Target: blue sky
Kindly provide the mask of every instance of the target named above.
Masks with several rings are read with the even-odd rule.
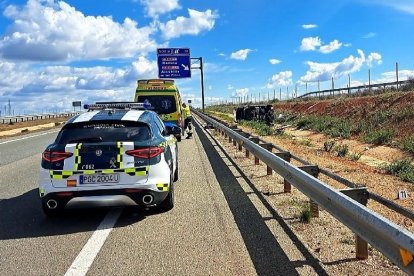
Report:
[[[353,85],[367,83],[369,68],[374,82],[395,81],[395,62],[399,63],[400,79],[406,79],[414,74],[414,62],[412,29],[414,25],[414,1],[410,0],[321,0],[291,1],[287,0],[223,1],[155,0],[116,0],[112,1],[82,0],[52,1],[48,0],[0,0],[0,109],[4,115],[4,107],[10,98],[15,113],[70,109],[72,101],[92,102],[99,100],[132,100],[137,79],[157,77],[156,49],[163,47],[190,47],[192,57],[204,57],[206,103],[214,103],[240,96],[264,94],[282,88],[286,97],[286,86],[291,91],[297,86],[299,95],[305,93],[305,82],[310,90],[315,90],[319,79],[322,88],[330,88],[332,76],[337,87],[346,85],[350,73]],[[184,98],[193,100],[196,105],[200,104],[200,79],[198,71],[194,70],[191,78],[177,81]]]

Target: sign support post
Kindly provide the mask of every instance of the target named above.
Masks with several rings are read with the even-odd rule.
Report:
[[[204,113],[205,106],[204,95],[204,79],[203,66],[203,62],[202,57],[198,57],[200,58],[191,58],[191,60],[194,60],[199,62],[199,67],[191,67],[191,69],[200,69],[201,77],[201,84],[202,108],[202,112]]]

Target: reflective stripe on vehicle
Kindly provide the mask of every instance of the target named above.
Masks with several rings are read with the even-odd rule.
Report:
[[[148,174],[149,170],[149,166],[144,166],[146,167],[129,168],[121,169],[116,169],[94,170],[83,170],[79,171],[61,170],[50,170],[49,173],[51,178],[54,179],[60,179],[60,180],[69,178],[70,176],[78,174],[85,174],[87,175],[99,173],[105,174],[114,173],[125,173],[131,176],[144,176]]]

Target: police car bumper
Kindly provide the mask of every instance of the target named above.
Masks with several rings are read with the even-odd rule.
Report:
[[[89,190],[85,191],[65,191],[48,193],[41,198],[43,203],[50,209],[59,208],[61,209],[66,208],[91,207],[125,206],[149,206],[156,205],[164,201],[168,194],[168,190],[162,191],[156,191],[149,189],[126,188],[124,189]]]

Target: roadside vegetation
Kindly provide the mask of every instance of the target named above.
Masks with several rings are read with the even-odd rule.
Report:
[[[242,120],[241,123],[241,125],[249,127],[255,130],[258,135],[265,136],[272,135],[274,131],[273,132],[273,128],[265,123],[257,121],[248,121]]]
[[[402,109],[394,109],[379,111],[373,115],[359,118],[340,118],[330,115],[304,115],[284,114],[285,120],[278,120],[278,123],[285,125],[296,125],[297,129],[318,131],[332,138],[355,138],[369,144],[378,145],[385,145],[394,146],[414,154],[414,136],[400,137],[402,133],[398,133],[398,122],[410,120],[414,120],[414,108],[406,108]]]
[[[404,181],[412,183],[414,183],[414,167],[409,159],[404,159],[402,160],[398,160],[388,165],[384,166],[384,169],[386,173],[398,176],[399,177]]]

